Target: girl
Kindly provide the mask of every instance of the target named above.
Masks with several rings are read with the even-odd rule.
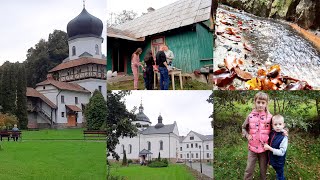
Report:
[[[137,90],[138,88],[139,71],[139,66],[140,66],[144,69],[140,62],[140,60],[139,56],[142,52],[142,50],[143,49],[139,48],[132,54],[131,61],[131,66],[134,77],[134,90]]]
[[[244,180],[251,180],[253,176],[256,161],[258,158],[260,170],[260,179],[266,180],[267,164],[267,153],[263,146],[266,142],[268,145],[269,136],[271,129],[271,121],[272,115],[269,111],[267,107],[268,107],[269,97],[267,93],[260,92],[255,95],[254,100],[254,107],[252,112],[248,116],[242,126],[242,135],[248,139],[248,145],[249,149],[248,154],[247,165],[244,176]]]

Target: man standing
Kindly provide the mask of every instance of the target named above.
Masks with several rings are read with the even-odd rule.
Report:
[[[160,50],[157,52],[156,57],[156,65],[160,66],[159,67],[160,77],[160,89],[163,90],[168,90],[169,86],[169,81],[168,66],[166,56],[164,52],[165,48],[164,46],[160,46]]]
[[[172,51],[170,50],[169,49],[167,45],[164,45],[164,52],[166,56],[167,60],[169,66],[172,66],[172,60],[174,59],[174,55]]]

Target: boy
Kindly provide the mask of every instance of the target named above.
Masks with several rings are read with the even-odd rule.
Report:
[[[287,136],[284,136],[283,133],[285,125],[283,116],[279,115],[275,115],[272,119],[272,124],[273,130],[270,134],[270,138],[269,136],[270,142],[270,147],[268,144],[264,144],[264,149],[270,151],[269,154],[269,161],[272,166],[275,170],[277,175],[277,179],[280,180],[285,180],[284,173],[284,168],[286,153],[287,148],[288,144],[288,140]]]

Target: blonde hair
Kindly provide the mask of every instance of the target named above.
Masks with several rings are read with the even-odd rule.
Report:
[[[267,104],[266,107],[265,111],[268,112],[269,112],[268,108],[269,96],[267,93],[262,92],[258,92],[255,96],[254,98],[253,109],[256,109],[256,101],[258,100],[262,100],[266,101]]]
[[[272,117],[272,124],[274,120],[282,120],[284,123],[284,117],[282,115],[278,114]]]

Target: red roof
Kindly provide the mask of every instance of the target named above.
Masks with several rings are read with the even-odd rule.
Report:
[[[106,65],[106,60],[104,59],[100,59],[88,57],[83,57],[76,59],[67,61],[60,64],[55,67],[48,72],[53,72],[58,71],[63,69],[67,69],[73,67],[75,67],[87,64],[95,64]]]
[[[75,83],[71,83],[59,81],[54,80],[50,79],[48,81],[48,79],[44,81],[37,84],[36,86],[51,85],[52,85],[59,89],[64,90],[74,91],[79,92],[89,93],[91,92],[81,86]]]
[[[57,106],[42,94],[40,93],[36,90],[30,87],[27,87],[26,96],[29,97],[37,97],[44,101],[44,102],[52,108],[56,109],[57,107]]]
[[[78,107],[75,105],[66,105],[66,107],[67,107],[71,110],[77,112],[81,112],[82,110]]]

